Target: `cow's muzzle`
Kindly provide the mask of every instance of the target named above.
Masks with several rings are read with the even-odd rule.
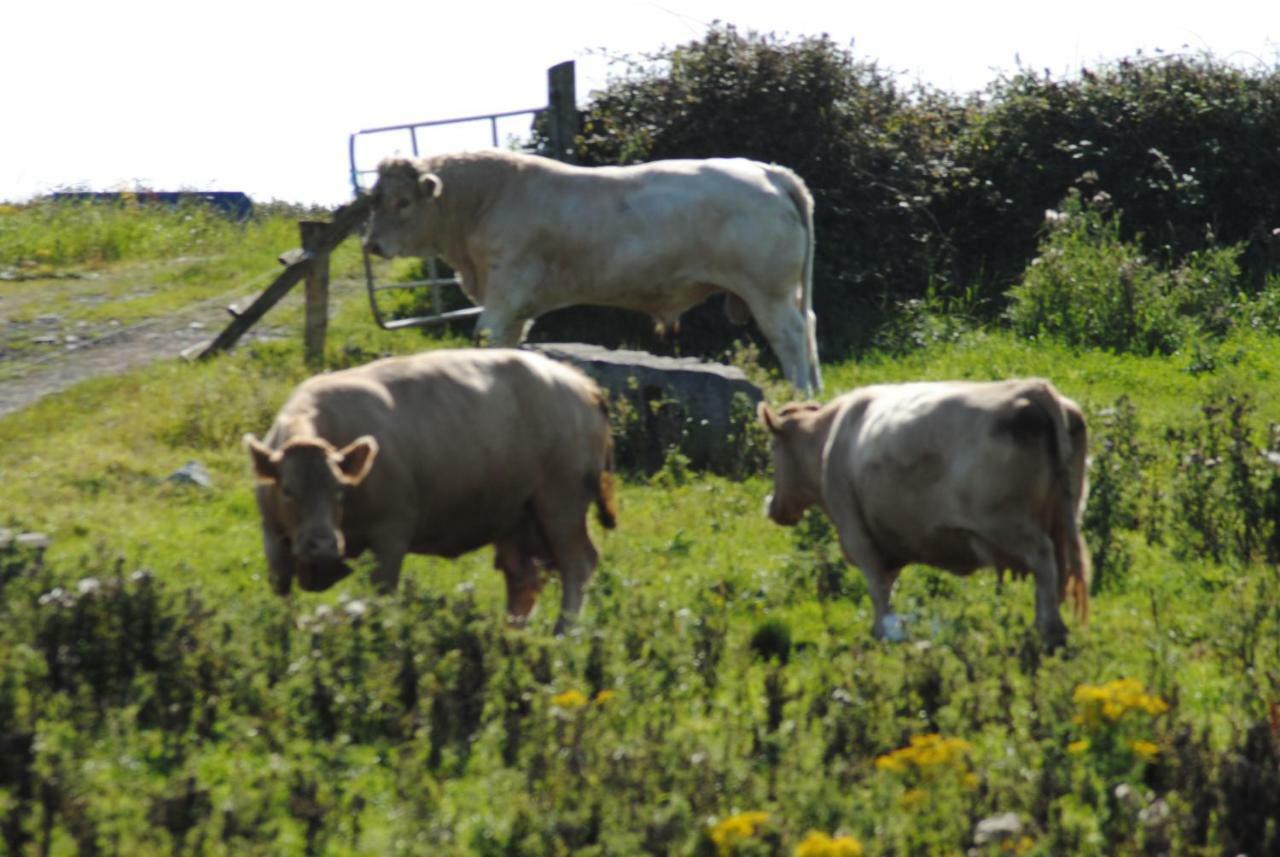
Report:
[[[764,515],[781,526],[792,526],[797,524],[803,516],[803,510],[798,512],[791,509],[784,509],[778,501],[776,494],[770,494],[765,498],[764,507]]]
[[[295,564],[295,577],[300,589],[310,592],[320,592],[329,588],[352,573],[352,568],[339,558],[335,557],[321,560],[300,561]]]

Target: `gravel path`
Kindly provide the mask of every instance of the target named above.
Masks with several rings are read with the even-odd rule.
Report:
[[[201,302],[168,316],[146,320],[129,326],[109,327],[89,332],[79,329],[70,335],[58,330],[56,320],[45,320],[44,329],[26,324],[21,334],[33,341],[42,338],[49,341],[36,348],[0,353],[0,416],[19,410],[52,393],[58,392],[86,379],[117,373],[158,360],[177,358],[188,349],[198,350],[198,346],[212,339],[230,320],[226,307],[233,302],[243,307],[255,297],[229,294]],[[266,340],[280,334],[271,328],[269,316],[240,341]]]

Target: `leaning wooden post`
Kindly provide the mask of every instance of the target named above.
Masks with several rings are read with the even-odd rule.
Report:
[[[575,65],[573,61],[566,61],[550,68],[548,72],[548,132],[553,158],[572,164],[576,159],[574,142],[578,132],[578,117],[576,100]]]
[[[310,367],[317,367],[323,364],[324,359],[328,317],[328,300],[330,272],[329,251],[324,248],[323,235],[332,224],[318,221],[299,221],[302,248],[311,258],[305,281],[305,307],[304,340],[305,360]]]

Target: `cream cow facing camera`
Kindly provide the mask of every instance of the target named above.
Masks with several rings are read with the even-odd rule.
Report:
[[[305,591],[325,590],[352,572],[346,561],[369,549],[377,561],[374,580],[384,591],[396,588],[404,558],[408,553],[454,557],[490,544],[495,546],[495,566],[506,575],[508,618],[522,624],[535,606],[544,567],[558,570],[563,584],[559,632],[577,616],[599,557],[587,530],[586,513],[593,504],[604,527],[615,526],[611,440],[603,395],[592,381],[575,369],[529,351],[464,349],[390,358],[308,379],[293,392],[263,440],[245,436],[258,483],[257,500],[262,520],[264,547],[275,592],[286,595],[295,581]]]

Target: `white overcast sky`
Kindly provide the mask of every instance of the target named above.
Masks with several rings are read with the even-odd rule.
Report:
[[[13,0],[0,8],[0,200],[17,200],[60,187],[244,190],[256,199],[336,204],[349,198],[347,135],[361,128],[545,105],[547,68],[566,59],[578,61],[578,103],[606,82],[610,69],[604,56],[649,52],[702,37],[713,19],[784,36],[828,34],[858,57],[915,80],[960,93],[977,90],[1018,65],[1063,76],[1112,58],[1163,52],[1203,52],[1240,65],[1275,68],[1280,59],[1280,6],[1256,0],[1005,2],[814,0],[530,0],[417,0],[192,2]],[[423,138],[424,151],[486,145],[488,130],[477,126],[466,136]],[[527,131],[527,122],[503,128],[502,134]]]

